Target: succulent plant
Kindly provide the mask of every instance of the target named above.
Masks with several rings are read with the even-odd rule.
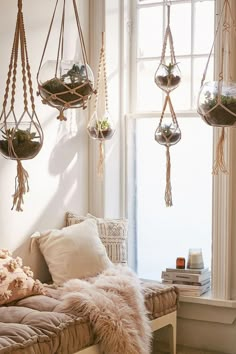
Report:
[[[96,129],[99,131],[105,131],[109,129],[110,127],[109,121],[106,119],[102,120],[97,120],[96,123]]]
[[[79,68],[79,65],[73,64],[72,68],[71,69],[67,71],[67,73],[61,76],[61,80],[64,82],[68,77],[71,83],[80,83],[84,80],[86,79],[86,70],[85,65],[81,65]]]
[[[24,130],[12,128],[13,129],[6,129],[5,131],[2,129],[1,128],[2,136],[5,140],[11,139],[14,140],[18,143],[22,143],[33,140],[35,137],[36,139],[36,133],[34,132],[32,133],[31,134],[29,129]]]

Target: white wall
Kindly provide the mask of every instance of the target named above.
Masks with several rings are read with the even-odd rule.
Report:
[[[44,144],[39,154],[32,160],[24,161],[23,165],[29,173],[30,192],[25,195],[24,212],[11,211],[12,195],[14,191],[14,181],[16,173],[16,162],[0,157],[0,247],[8,248],[26,257],[29,245],[28,238],[34,231],[63,226],[65,210],[73,210],[83,214],[88,211],[88,140],[86,130],[88,111],[76,110],[67,111],[67,122],[60,122],[56,119],[57,115],[57,110],[42,104],[40,98],[35,95],[36,99],[36,110],[44,132]],[[55,2],[50,0],[23,0],[23,7],[29,57],[35,94],[37,89],[36,76]],[[17,1],[1,0],[0,9],[1,14],[0,29],[0,106],[2,104],[16,20]],[[70,36],[65,39],[65,45],[66,57],[72,59],[76,56],[78,45],[76,27],[71,4],[67,12]],[[82,26],[86,42],[88,46],[89,28],[89,2],[80,0],[78,6]],[[45,58],[56,59],[57,41],[53,40],[49,44]],[[21,89],[17,92],[16,109],[19,110],[22,93]],[[56,17],[53,38],[56,34],[60,24],[59,17]]]

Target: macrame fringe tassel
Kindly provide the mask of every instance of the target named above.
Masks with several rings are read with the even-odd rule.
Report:
[[[228,173],[224,157],[224,149],[225,135],[225,131],[224,126],[221,131],[221,135],[217,144],[216,153],[216,158],[214,162],[213,171],[213,175],[218,175],[219,171],[220,171],[225,174],[227,174]]]
[[[98,174],[98,176],[102,178],[103,177],[104,169],[104,143],[105,142],[101,141],[99,143],[99,158],[97,170]]]
[[[24,205],[23,195],[28,192],[29,192],[28,178],[29,178],[28,172],[24,169],[20,160],[17,160],[17,175],[15,179],[15,192],[13,196],[13,202],[12,211],[16,206],[16,211],[23,211],[22,206],[23,203]]]
[[[166,207],[169,207],[173,205],[172,202],[171,180],[170,176],[171,172],[171,168],[170,155],[169,146],[166,146],[166,182],[165,197]]]

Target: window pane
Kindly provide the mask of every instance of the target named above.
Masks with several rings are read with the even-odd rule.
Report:
[[[141,61],[138,63],[137,82],[137,111],[152,111],[161,110],[162,106],[162,91],[157,86],[154,81],[154,76],[157,68],[159,64],[157,61],[145,60],[147,61]]]
[[[194,54],[202,54],[209,53],[211,49],[213,42],[214,38],[214,33],[212,29],[214,28],[214,1],[206,1],[202,2],[196,2],[194,6],[195,6],[195,13],[194,36]]]
[[[191,3],[181,3],[179,4],[173,4],[170,9],[171,13],[170,20],[170,25],[172,33],[175,51],[176,56],[177,55],[191,54]]]
[[[166,267],[174,266],[176,258],[180,256],[187,258],[189,248],[202,247],[205,265],[210,267],[211,261],[211,214],[212,176],[211,172],[212,162],[212,129],[203,123],[200,118],[181,118],[179,122],[182,133],[182,140],[176,145],[171,148],[171,177],[173,200],[173,207],[167,208],[164,200],[166,164],[165,157],[165,147],[158,144],[154,139],[154,133],[159,121],[155,119],[136,119],[136,128],[132,135],[135,139],[132,144],[136,158],[135,172],[136,176],[135,186],[136,214],[136,223],[138,274],[142,278],[160,279],[162,270]],[[132,200],[132,191],[129,189],[129,199]]]
[[[199,90],[200,90],[201,82],[207,61],[207,57],[198,57],[200,58],[195,58],[193,61],[193,70],[194,74],[193,81],[193,107],[191,108],[196,109],[197,107],[197,102]],[[213,79],[213,69],[214,71],[213,62],[213,57],[212,57],[209,63],[206,77],[204,83]]]
[[[163,14],[163,6],[157,6],[155,7],[141,8],[138,12],[138,49],[137,56],[141,58],[142,57],[156,57],[161,56],[163,34],[162,30]]]
[[[171,99],[175,110],[189,110],[191,107],[191,63],[190,58],[182,59],[184,58],[180,59],[177,58],[178,65],[180,69],[181,73],[181,81],[179,85],[176,89],[171,92]]]

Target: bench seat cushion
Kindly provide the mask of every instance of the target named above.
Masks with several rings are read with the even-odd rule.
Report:
[[[61,303],[59,299],[60,294],[60,290],[54,289],[48,290],[51,297],[43,295],[37,295],[28,297],[9,305],[0,307],[0,354],[5,353],[12,353],[17,354],[21,353],[28,354],[54,354],[74,353],[77,351],[94,343],[95,339],[91,327],[85,318],[77,317],[71,314],[59,312],[59,307]],[[145,303],[148,310],[150,319],[153,319],[176,310],[178,298],[178,290],[173,286],[168,286],[154,282],[143,282],[142,286],[145,297]]]

